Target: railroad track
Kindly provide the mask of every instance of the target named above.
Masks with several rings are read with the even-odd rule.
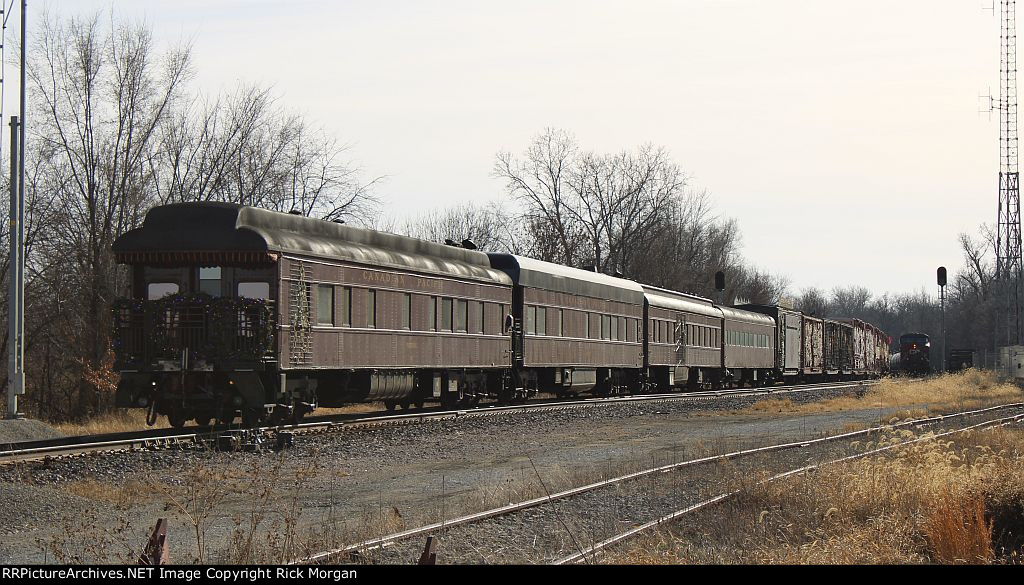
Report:
[[[553,564],[559,565],[593,561],[597,555],[646,531],[679,519],[704,508],[718,504],[739,495],[739,489],[724,492],[651,521],[631,528],[593,545],[584,550],[557,560]],[[827,466],[854,460],[922,442],[942,438],[969,431],[1021,423],[1024,419],[1023,413],[975,424],[941,433],[891,444],[855,454],[801,467],[778,473],[759,482],[759,486]]]
[[[612,492],[623,484],[687,468],[723,462],[753,456],[793,450],[829,443],[835,443],[908,427],[920,427],[975,416],[983,416],[1014,409],[1024,411],[1023,402],[911,420],[813,439],[776,444],[657,466],[582,486],[516,503],[410,529],[296,559],[293,564],[327,563],[367,554],[404,544],[408,545],[414,538],[444,532],[446,542],[453,531],[487,522],[502,522],[506,525],[530,526],[529,519],[514,520],[506,519],[518,514],[529,513],[544,507],[552,509],[573,498],[612,498]],[[739,492],[732,490],[704,499],[700,502],[658,517],[651,521],[637,523],[607,539],[584,548],[580,546],[577,553],[553,561],[557,563],[573,563],[588,559],[607,548],[652,528],[734,496]],[[822,466],[867,456],[923,440],[920,438],[812,465],[803,465],[765,480],[773,481]],[[1024,420],[1024,412],[986,421],[930,437],[935,438],[967,430]],[[404,550],[397,558],[411,560],[410,550]],[[535,529],[530,531],[535,534],[543,532]]]
[[[53,458],[117,451],[189,448],[216,442],[219,436],[229,433],[243,431],[262,433],[278,433],[283,432],[303,434],[395,425],[413,424],[464,417],[493,416],[511,412],[526,411],[536,412],[607,407],[621,404],[690,401],[709,401],[727,398],[794,394],[823,390],[848,391],[852,389],[865,389],[879,382],[875,380],[867,380],[742,389],[642,395],[566,400],[561,399],[507,406],[485,406],[445,410],[440,409],[375,415],[335,415],[315,418],[293,425],[245,429],[226,427],[198,427],[191,429],[159,429],[102,435],[80,436],[0,445],[0,465]]]

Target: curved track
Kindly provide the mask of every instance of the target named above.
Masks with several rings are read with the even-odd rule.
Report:
[[[360,554],[393,546],[416,537],[472,525],[542,507],[555,507],[557,503],[604,490],[612,492],[621,484],[676,470],[762,454],[795,449],[847,440],[901,428],[925,426],[966,417],[991,414],[1008,409],[1024,409],[1024,402],[911,420],[818,438],[753,448],[654,467],[556,493],[407,530],[297,559],[292,563],[297,564],[344,561],[347,555]],[[567,557],[556,559],[555,564],[575,563],[589,559],[602,550],[658,525],[731,497],[738,492],[732,491],[724,493],[627,530]],[[765,481],[771,481],[826,465],[870,455],[926,439],[918,438],[851,456],[802,467],[775,475]],[[1024,413],[1018,413],[974,424],[930,437],[935,438],[967,430],[1022,421]],[[522,525],[529,527],[529,523],[524,520]],[[514,521],[506,525],[517,525]]]

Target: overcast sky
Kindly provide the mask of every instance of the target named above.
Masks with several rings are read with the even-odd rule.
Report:
[[[121,16],[147,19],[161,42],[192,39],[198,87],[211,93],[250,81],[274,86],[284,105],[303,113],[352,146],[351,156],[369,176],[387,175],[377,190],[392,213],[407,214],[470,200],[483,202],[503,196],[503,183],[489,176],[497,150],[523,151],[533,136],[549,125],[573,132],[584,147],[610,152],[646,143],[666,146],[697,188],[708,189],[720,213],[739,220],[746,256],[758,266],[790,276],[794,289],[860,284],[879,292],[934,291],[936,266],[960,267],[957,234],[996,220],[999,116],[978,113],[988,103],[978,97],[998,87],[999,21],[981,0],[864,0],[860,2],[775,0],[579,1],[469,1],[51,0],[29,5],[29,15],[44,8],[65,15],[112,7]]]

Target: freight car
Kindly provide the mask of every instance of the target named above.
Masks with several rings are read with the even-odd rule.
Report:
[[[295,421],[318,405],[332,406],[361,401],[382,401],[388,408],[421,406],[430,399],[445,405],[472,404],[486,398],[509,403],[540,393],[608,395],[662,389],[767,384],[785,380],[877,375],[884,371],[871,351],[876,329],[865,323],[822,320],[780,307],[725,307],[700,297],[511,254],[484,253],[467,246],[435,243],[311,218],[226,203],[183,203],[152,208],[141,226],[124,234],[113,244],[116,260],[130,267],[130,290],[114,304],[115,367],[120,374],[116,405],[148,409],[150,422],[165,414],[172,424],[230,422],[240,415],[244,423]]]

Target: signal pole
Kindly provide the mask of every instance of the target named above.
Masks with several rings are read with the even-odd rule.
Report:
[[[947,271],[945,267],[941,266],[937,270],[937,283],[939,288],[941,322],[940,336],[941,346],[940,355],[941,359],[940,366],[940,373],[945,373],[946,369],[946,338],[944,320],[944,312],[945,290],[947,282]]]

